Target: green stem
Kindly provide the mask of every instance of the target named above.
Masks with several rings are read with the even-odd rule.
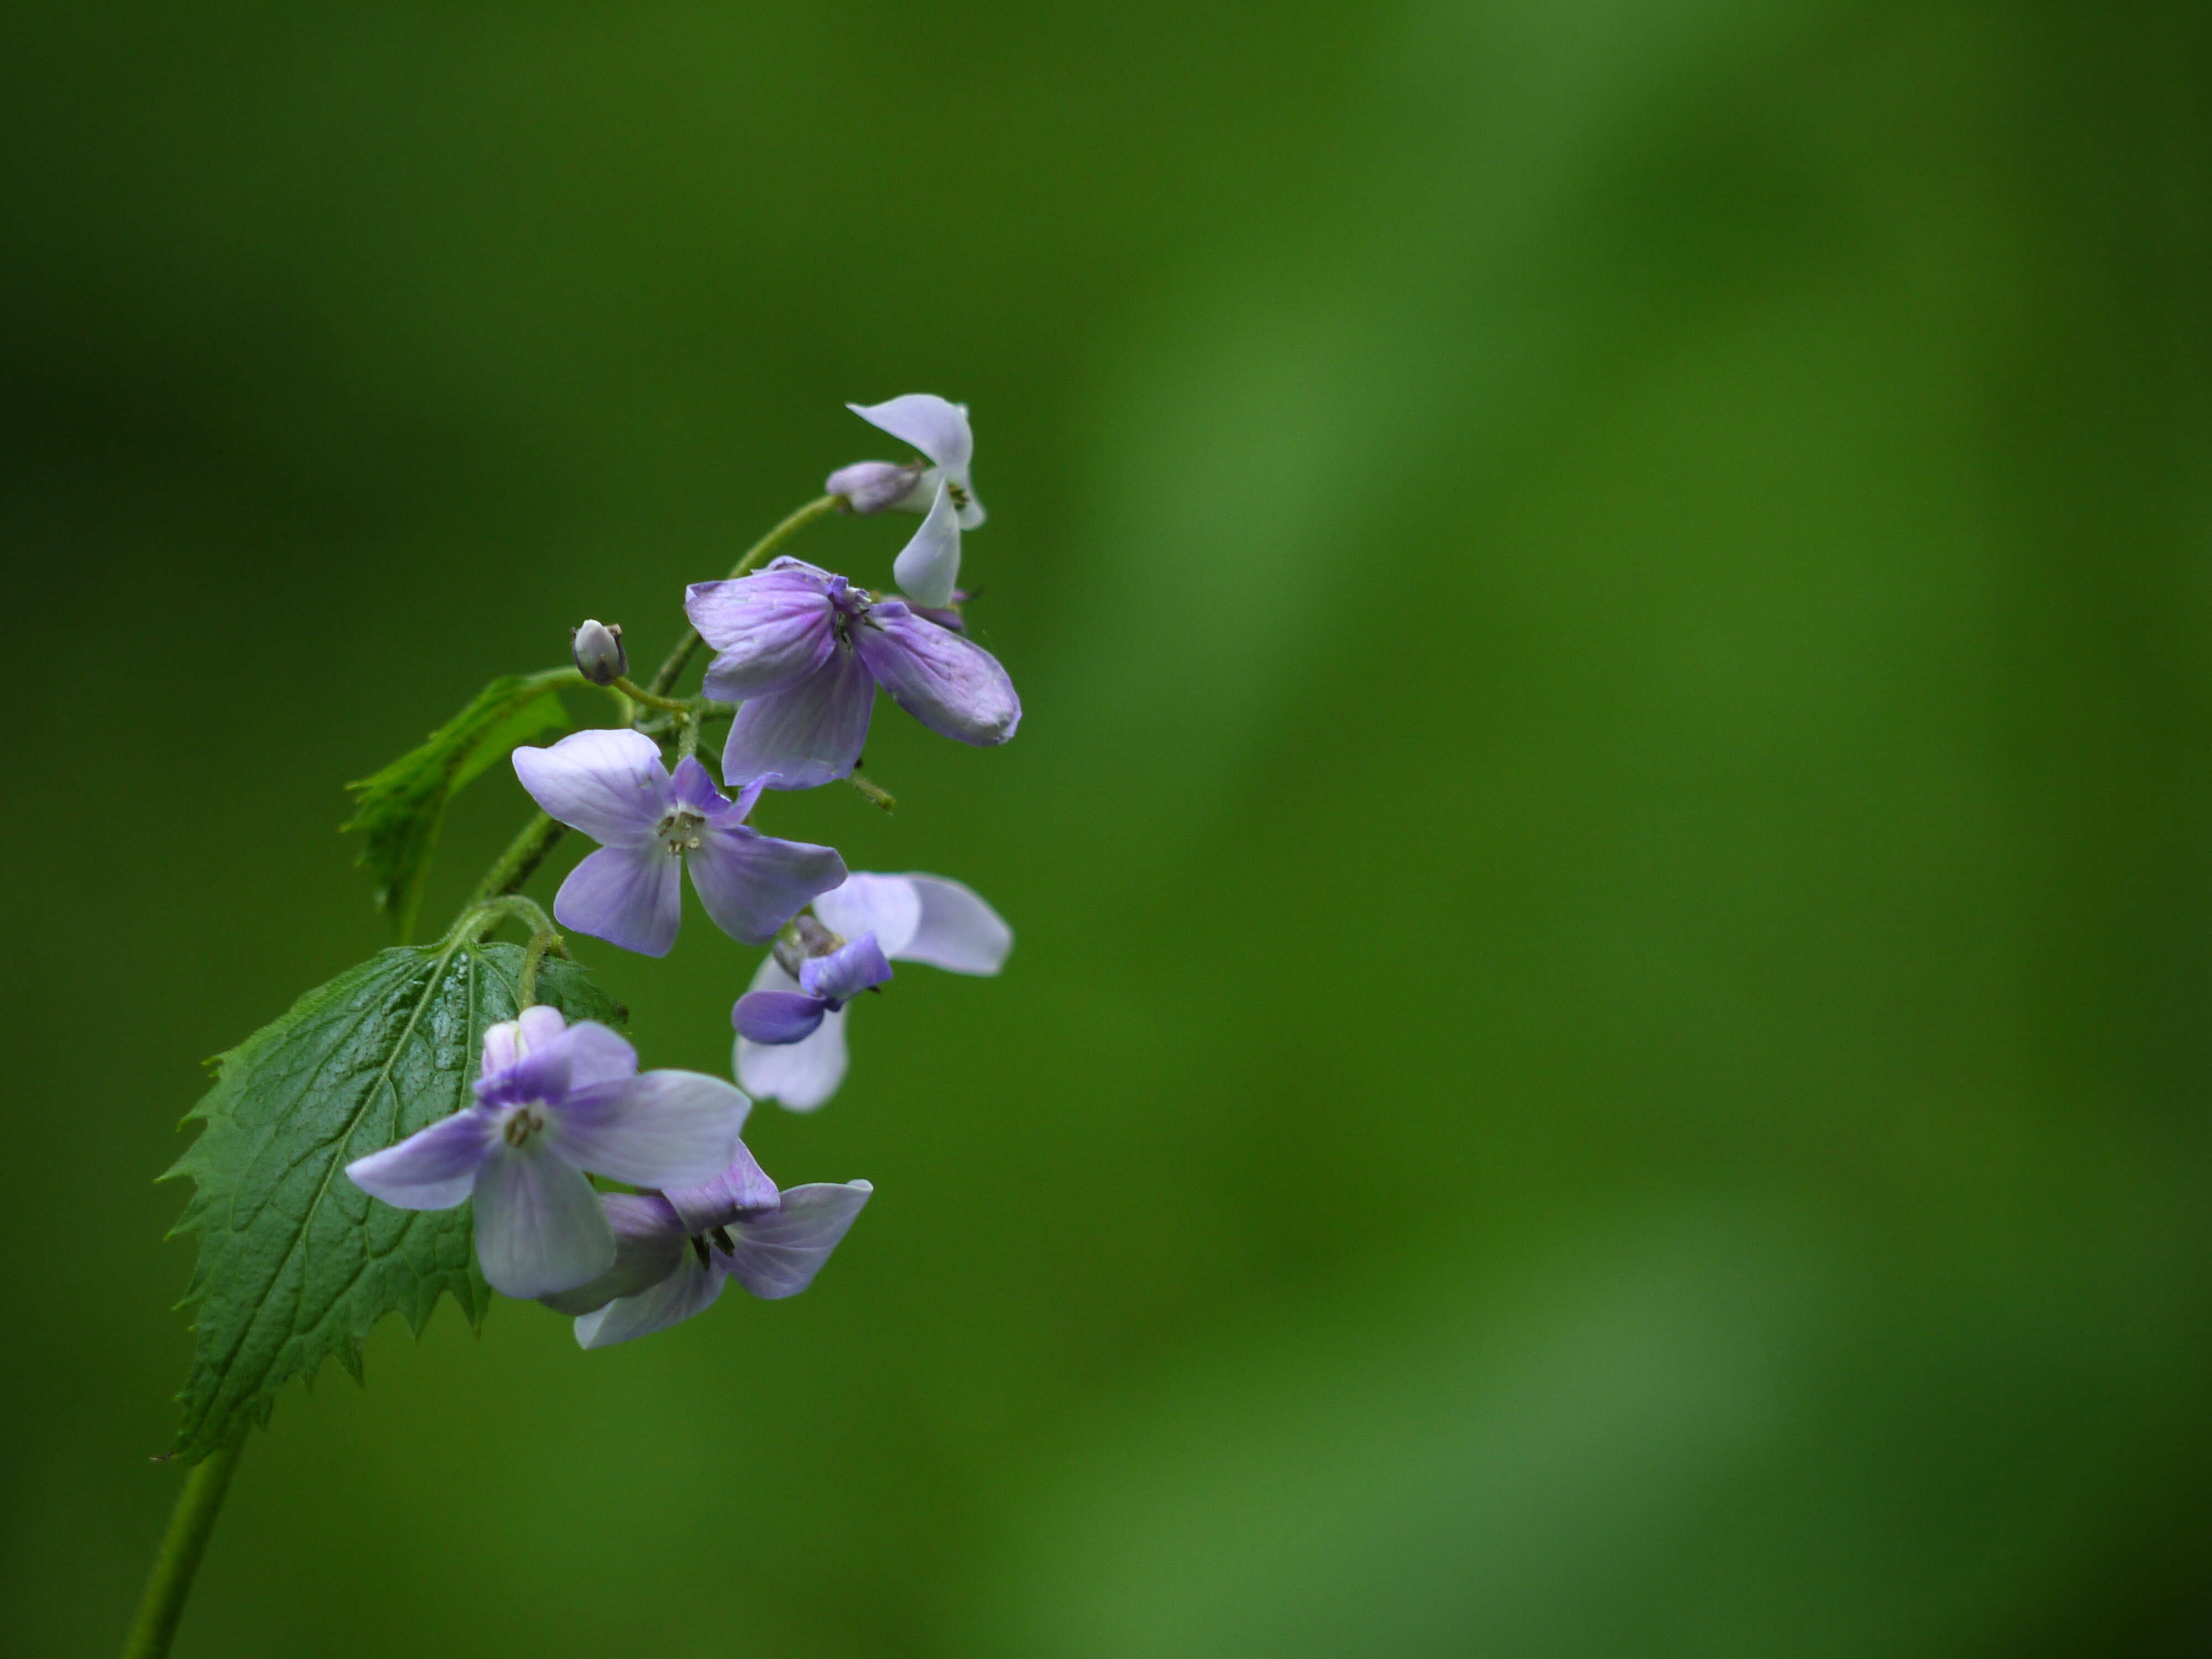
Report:
[[[841,509],[846,504],[842,496],[824,495],[794,511],[761,538],[731,569],[730,579],[744,576],[761,563],[783,543],[815,521]],[[701,641],[697,630],[689,628],[649,683],[652,693],[664,696],[676,683]]]
[[[683,713],[688,711],[690,705],[684,702],[662,696],[637,686],[627,678],[618,678],[611,683],[611,688],[618,690],[633,702],[658,709]]]
[[[564,940],[560,933],[547,927],[533,934],[526,946],[519,983],[517,1003],[518,1010],[533,1006],[536,1000],[536,986],[542,962],[550,951],[566,955]]]
[[[242,1434],[194,1466],[177,1501],[123,1651],[124,1659],[162,1659],[169,1651],[199,1564],[218,1516],[245,1442]]]
[[[470,908],[513,892],[526,880],[563,833],[563,826],[542,811],[533,816],[500,855],[479,884],[470,902]]]

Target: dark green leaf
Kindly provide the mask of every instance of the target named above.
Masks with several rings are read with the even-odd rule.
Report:
[[[495,681],[423,744],[370,776],[347,786],[356,796],[355,814],[342,828],[365,832],[368,841],[360,860],[376,878],[375,903],[392,915],[403,938],[410,932],[447,804],[453,793],[507,754],[515,745],[568,722],[555,688],[576,680],[570,671],[554,671],[532,676],[508,676]]]
[[[195,1346],[177,1455],[193,1461],[269,1415],[276,1389],[295,1375],[311,1379],[326,1355],[361,1376],[360,1343],[384,1315],[396,1311],[418,1333],[442,1293],[451,1292],[473,1325],[480,1321],[491,1297],[475,1265],[470,1209],[408,1212],[372,1200],[343,1176],[344,1164],[388,1146],[468,1103],[486,1026],[514,1017],[522,950],[508,944],[456,948],[393,947],[301,997],[288,1013],[220,1058],[216,1084],[189,1115],[205,1127],[169,1176],[191,1176],[197,1189],[175,1231],[198,1233],[201,1251],[185,1305],[195,1308]],[[540,970],[538,996],[568,1016],[619,1025],[624,1017],[572,962],[550,957]]]

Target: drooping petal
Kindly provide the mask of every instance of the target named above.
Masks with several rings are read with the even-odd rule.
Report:
[[[641,732],[627,729],[595,729],[575,732],[548,748],[517,747],[512,760],[520,783],[548,815],[608,847],[636,846],[648,842],[670,799],[670,781],[657,744]]]
[[[636,1074],[636,1052],[628,1042],[607,1027],[588,1020],[565,1029],[559,1013],[538,1004],[523,1012],[523,1049],[515,1065],[506,1073],[479,1078],[476,1091],[479,1099],[492,1105],[509,1105],[532,1102],[557,1103],[573,1094],[622,1084]],[[534,1043],[529,1040],[534,1024],[541,1038]],[[550,1018],[532,1019],[542,1013]]]
[[[848,409],[870,423],[913,446],[936,464],[964,478],[972,461],[972,432],[965,407],[931,394],[905,394],[874,405],[848,404]]]
[[[769,569],[734,580],[695,584],[687,590],[685,610],[693,624],[717,653],[707,673],[705,692],[714,700],[736,702],[794,685],[819,669],[834,646],[833,611],[823,579],[808,566]]]
[[[676,804],[708,818],[727,811],[729,804],[714,781],[712,775],[695,756],[688,756],[680,760],[672,778],[672,798]]]
[[[802,992],[839,1004],[892,977],[892,972],[872,933],[864,933],[825,957],[809,959],[803,964],[799,980]]]
[[[688,1248],[676,1271],[643,1292],[612,1302],[603,1308],[577,1319],[574,1328],[579,1346],[586,1349],[600,1348],[664,1330],[706,1310],[718,1298],[726,1278],[724,1273],[702,1266]]]
[[[845,1026],[848,1010],[828,1012],[814,1033],[796,1043],[774,1046],[756,1043],[740,1035],[734,1044],[732,1067],[741,1085],[757,1099],[771,1099],[788,1109],[810,1112],[832,1099],[849,1066]],[[763,959],[752,981],[753,990],[791,991],[797,984],[771,955]]]
[[[750,991],[740,997],[732,1007],[732,1022],[741,1036],[752,1042],[770,1046],[798,1042],[814,1033],[829,1011],[827,999],[805,993],[786,991]]]
[[[901,958],[922,921],[922,902],[909,877],[854,872],[842,886],[817,896],[813,902],[814,915],[828,927],[848,940],[872,932],[886,957]]]
[[[688,855],[693,884],[708,914],[722,930],[748,945],[765,944],[815,896],[842,884],[848,873],[841,856],[832,848],[770,837],[739,826],[708,826],[701,832],[701,845]]]
[[[965,884],[944,877],[916,872],[904,877],[920,902],[920,922],[908,941],[891,955],[963,974],[988,975],[999,973],[1014,942],[1012,929],[988,902]]]
[[[864,1180],[843,1183],[815,1183],[785,1190],[779,1209],[738,1219],[729,1227],[736,1249],[726,1260],[726,1271],[755,1296],[772,1299],[793,1296],[806,1289],[872,1195],[872,1185]]]
[[[915,605],[939,607],[949,605],[957,584],[961,556],[961,527],[947,483],[940,481],[927,517],[894,562],[894,575],[902,592]]]
[[[573,1290],[546,1294],[538,1298],[546,1306],[571,1316],[592,1312],[615,1298],[639,1294],[674,1273],[689,1251],[687,1231],[670,1203],[657,1194],[606,1194],[600,1200],[616,1240],[617,1257],[614,1266],[605,1273]]]
[[[576,1288],[612,1268],[617,1255],[615,1238],[598,1195],[583,1173],[555,1154],[540,1136],[534,1136],[520,1149],[497,1145],[478,1170],[474,1188],[474,1220],[479,1264],[491,1286],[509,1297],[533,1297]]]
[[[772,787],[787,790],[810,788],[848,775],[863,752],[874,696],[874,680],[854,651],[840,646],[814,674],[793,686],[747,701],[733,720],[723,757],[723,776],[733,780],[750,780],[776,774]]]
[[[520,1054],[519,1021],[505,1021],[488,1027],[484,1031],[479,1078],[492,1076],[512,1069]]]
[[[561,1037],[567,1028],[565,1018],[558,1010],[544,1004],[534,1004],[521,1011],[518,1017],[517,1053],[519,1057],[544,1047]]]
[[[781,1200],[778,1188],[742,1143],[736,1159],[711,1182],[694,1187],[668,1188],[662,1194],[687,1234],[696,1235],[756,1211],[776,1208]]]
[[[643,1187],[691,1186],[714,1179],[735,1158],[750,1100],[732,1084],[702,1073],[657,1069],[599,1089],[576,1092],[545,1109],[546,1136],[554,1152],[578,1168]]]
[[[663,957],[673,945],[681,917],[679,858],[659,842],[648,842],[638,847],[605,847],[586,857],[570,873],[556,896],[554,915],[562,924],[641,954]]]
[[[1010,678],[995,658],[969,640],[914,616],[904,604],[895,600],[875,605],[854,630],[855,643],[869,672],[902,708],[939,734],[981,747],[1004,743],[1014,734],[1020,719],[1021,705]]]
[[[454,1207],[470,1196],[477,1171],[489,1154],[498,1133],[491,1115],[470,1107],[431,1125],[390,1147],[348,1164],[345,1173],[355,1184],[387,1204],[410,1210],[439,1210]]]

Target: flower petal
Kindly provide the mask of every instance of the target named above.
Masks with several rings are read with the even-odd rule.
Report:
[[[872,932],[885,957],[901,958],[922,921],[922,902],[912,879],[905,876],[854,872],[842,886],[816,896],[812,902],[815,915],[827,927],[848,940]]]
[[[483,1035],[479,1079],[511,1070],[520,1057],[519,1021],[505,1021],[487,1027]]]
[[[910,939],[891,955],[963,974],[988,975],[999,973],[1013,944],[1012,930],[990,905],[966,884],[939,876],[915,872],[905,877],[920,902],[921,920]]]
[[[533,1004],[520,1012],[518,1018],[517,1058],[544,1047],[561,1037],[568,1027],[565,1018],[557,1009],[544,1004]]]
[[[832,848],[767,836],[742,827],[708,826],[701,832],[701,845],[688,855],[693,884],[708,914],[722,930],[748,945],[765,944],[815,896],[840,885],[848,874],[841,856]]]
[[[950,604],[956,587],[961,557],[961,526],[946,483],[940,482],[926,519],[894,562],[894,575],[901,589],[915,605],[939,607]]]
[[[870,423],[913,446],[936,464],[964,477],[972,460],[972,433],[966,407],[931,394],[904,394],[872,406],[848,404],[848,409]]]
[[[521,784],[548,815],[607,846],[635,846],[648,842],[670,799],[670,781],[657,744],[641,732],[626,729],[596,729],[575,732],[548,748],[517,747],[512,763]]]
[[[835,650],[815,674],[793,686],[747,701],[733,720],[723,757],[723,777],[734,781],[777,775],[772,787],[787,790],[810,788],[848,775],[861,756],[872,712],[875,682],[856,653],[845,647]]]
[[[545,1294],[537,1299],[556,1311],[574,1316],[592,1312],[616,1298],[640,1294],[675,1273],[689,1251],[687,1231],[672,1205],[657,1194],[604,1194],[601,1203],[616,1240],[617,1259],[612,1268],[574,1290]]]
[[[474,1217],[478,1261],[487,1280],[501,1293],[516,1297],[532,1297],[579,1287],[614,1267],[617,1255],[615,1238],[599,1198],[583,1173],[555,1154],[539,1136],[520,1148],[497,1146],[477,1172]]]
[[[835,471],[824,482],[824,494],[843,497],[851,513],[866,515],[907,506],[913,496],[922,492],[924,469],[921,463],[902,464],[863,460]]]
[[[1005,670],[991,654],[963,636],[914,616],[905,605],[895,600],[875,605],[854,631],[855,643],[869,672],[902,708],[939,734],[982,747],[1004,743],[1015,733],[1021,714],[1020,701]]]
[[[701,1186],[668,1188],[662,1194],[686,1233],[695,1235],[728,1223],[749,1212],[777,1207],[781,1200],[779,1189],[742,1143],[736,1159],[712,1181]]]
[[[828,1012],[815,1032],[797,1043],[774,1046],[755,1043],[740,1035],[734,1045],[732,1067],[741,1085],[757,1099],[771,1099],[788,1109],[810,1112],[832,1099],[849,1066],[845,1027],[848,1010]],[[797,983],[770,955],[763,960],[752,981],[753,990],[792,990]]]
[[[618,1034],[598,1022],[584,1021],[562,1030],[550,1041],[526,1051],[516,1068],[513,1099],[559,1102],[566,1096],[627,1083],[638,1073],[635,1047]],[[538,1008],[525,1011],[526,1035],[529,1018]]]
[[[732,1023],[740,1036],[750,1042],[771,1046],[799,1042],[812,1034],[820,1026],[828,1011],[828,999],[813,994],[787,991],[750,991],[738,998],[732,1009]]]
[[[736,702],[796,684],[819,669],[834,647],[834,610],[822,578],[805,567],[768,570],[738,579],[691,585],[687,590],[685,610],[695,627],[717,653],[707,673],[705,694],[718,701]]]
[[[469,1107],[428,1127],[390,1147],[348,1164],[345,1173],[355,1184],[387,1204],[410,1210],[437,1210],[454,1207],[470,1196],[478,1169],[489,1154],[498,1133],[490,1115]]]
[[[687,1249],[676,1271],[646,1291],[615,1301],[576,1320],[574,1328],[578,1345],[586,1349],[599,1348],[647,1335],[679,1323],[709,1307],[719,1296],[726,1280],[725,1273],[706,1267]]]
[[[864,1180],[844,1183],[815,1183],[785,1190],[779,1209],[741,1218],[729,1225],[737,1249],[726,1261],[726,1270],[755,1296],[773,1300],[798,1294],[806,1289],[872,1195],[872,1185]]]
[[[673,1070],[657,1070],[593,1090],[576,1091],[546,1107],[546,1137],[551,1151],[575,1167],[639,1186],[690,1186],[714,1180],[734,1159],[750,1101],[735,1085],[704,1074]]]
[[[865,933],[824,957],[811,958],[802,966],[799,986],[805,994],[824,998],[834,1003],[843,1003],[861,992],[891,979],[893,974],[872,933]]]
[[[641,954],[663,957],[673,945],[680,921],[680,872],[678,856],[658,842],[635,847],[605,847],[587,856],[571,872],[556,895],[553,912],[562,924]]]

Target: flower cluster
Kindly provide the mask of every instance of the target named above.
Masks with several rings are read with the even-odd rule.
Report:
[[[514,750],[514,774],[546,816],[599,843],[565,878],[552,908],[560,926],[649,957],[665,957],[679,932],[684,869],[709,921],[743,944],[771,946],[732,1011],[735,1084],[678,1070],[641,1072],[634,1048],[609,1028],[536,1005],[486,1031],[471,1106],[346,1168],[358,1187],[403,1209],[447,1209],[471,1200],[478,1264],[493,1288],[572,1315],[579,1344],[592,1349],[660,1330],[706,1309],[732,1279],[761,1298],[804,1291],[872,1194],[866,1181],[778,1188],[740,1138],[755,1097],[809,1111],[831,1098],[848,1067],[844,1023],[853,1000],[891,981],[894,960],[978,975],[998,973],[1012,946],[1012,930],[972,889],[939,875],[850,872],[834,848],[774,837],[747,823],[765,791],[809,789],[854,774],[880,690],[933,732],[975,745],[1003,744],[1019,726],[1021,704],[1006,670],[967,634],[957,579],[962,532],[985,521],[971,483],[972,439],[965,407],[915,394],[854,411],[921,453],[914,461],[855,463],[830,475],[827,494],[846,512],[915,511],[924,520],[892,567],[901,593],[883,596],[789,556],[688,588],[684,610],[713,655],[700,697],[686,702],[632,685],[621,629],[586,622],[572,640],[581,678],[669,713],[665,720],[575,732],[550,745]],[[696,753],[700,725],[723,705],[734,705],[717,780]]]

